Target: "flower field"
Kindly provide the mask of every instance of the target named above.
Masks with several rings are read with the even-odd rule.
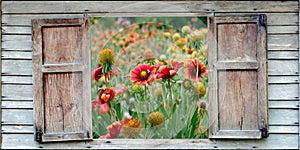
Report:
[[[91,26],[92,82],[92,89],[93,133],[94,138],[106,139],[115,138],[140,138],[145,139],[156,138],[160,139],[187,138],[208,138],[208,94],[207,90],[208,82],[207,59],[208,52],[207,37],[208,32],[207,28],[206,17],[139,17],[135,18],[113,17],[105,17],[103,18],[91,18],[92,26]]]

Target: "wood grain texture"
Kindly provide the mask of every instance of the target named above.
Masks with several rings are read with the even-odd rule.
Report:
[[[256,71],[219,71],[218,76],[218,81],[219,87],[218,94],[219,122],[220,130],[253,130],[258,129],[258,122],[257,124],[258,116],[258,98],[257,85],[258,79]]]
[[[29,27],[31,24],[31,20],[34,19],[55,18],[81,18],[84,16],[81,14],[28,14],[24,15],[18,14],[8,14],[2,16],[2,22],[4,26],[12,26],[10,25],[17,26],[25,26]],[[298,22],[299,22],[297,13],[263,13],[267,15],[268,19],[267,21],[268,25],[275,26],[273,25],[280,26],[284,25],[287,26],[297,26]],[[152,14],[150,13],[140,13],[140,14],[136,12],[137,13],[115,13],[117,14],[112,13],[90,14],[90,16],[106,17],[115,16],[148,16]],[[154,15],[157,16],[165,16],[165,14],[163,13],[158,13]],[[185,14],[180,13],[176,16],[181,16]],[[206,14],[198,14],[199,15],[210,15],[210,13]],[[243,14],[241,13],[235,13],[235,15],[238,14]],[[170,12],[168,16],[172,16]],[[255,14],[262,14],[260,13],[252,13]],[[215,14],[218,15],[218,13]]]
[[[44,27],[42,28],[43,40],[42,38],[43,50],[43,64],[54,64],[73,63],[81,63],[82,61],[82,57],[81,42],[82,36],[80,30],[80,26],[74,27],[62,28]],[[57,39],[58,40],[53,40],[53,39]]]
[[[88,140],[92,138],[91,123],[91,106],[90,102],[91,96],[90,59],[90,49],[89,24],[89,18],[77,18],[75,19],[53,19],[33,20],[33,52],[33,88],[34,88],[35,128],[39,130],[43,133],[39,142],[61,141],[72,140]]]
[[[149,139],[145,140],[141,139],[120,139],[100,140],[96,140],[88,142],[70,142],[50,143],[45,143],[41,144],[33,141],[34,135],[32,134],[3,134],[3,149],[39,149],[43,148],[48,149],[108,149],[128,149],[129,147],[132,149],[190,149],[254,149],[254,147],[260,149],[298,149],[298,144],[297,142],[298,138],[298,134],[271,134],[268,139],[262,140],[239,140],[238,142],[235,140],[223,140],[213,141],[197,139],[188,139],[184,140],[180,139],[165,140],[157,139]],[[18,143],[17,145],[14,143]]]
[[[210,71],[209,76],[210,81],[209,88],[209,93],[210,107],[209,112],[211,128],[210,129],[210,138],[223,139],[246,139],[260,139],[261,135],[259,129],[262,126],[268,124],[267,89],[267,49],[265,16],[246,15],[224,16],[214,17],[209,17],[209,59],[208,57]],[[227,65],[219,65],[221,64],[229,64]]]
[[[51,2],[32,2],[30,1],[14,3],[13,2],[5,1],[3,4],[3,14],[16,13],[79,13],[83,13],[87,11],[91,13],[100,12],[148,12],[152,13],[157,12],[161,13],[162,12],[298,12],[297,2],[290,1],[286,2],[279,1],[263,2],[264,1],[257,2],[241,1],[243,2],[233,1],[226,2],[224,1],[218,1],[214,2],[206,1],[195,1],[179,2],[181,1],[173,2],[169,1],[163,2],[156,1],[142,2],[108,2],[110,1],[102,2],[90,1],[83,3],[79,1],[69,2],[71,1]],[[27,9],[29,7],[32,9]]]

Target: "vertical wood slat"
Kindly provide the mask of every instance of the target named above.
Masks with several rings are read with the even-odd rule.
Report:
[[[300,32],[300,27],[298,23],[298,48],[300,45],[300,35],[299,30]],[[298,141],[298,148],[300,148],[300,133],[299,132],[300,130],[298,130],[298,136],[299,134]],[[300,123],[299,125],[300,117],[300,109],[297,110],[299,111],[298,114],[299,112],[298,118],[299,116],[298,120],[299,128],[297,129],[300,129]],[[298,66],[299,68],[298,69],[300,70],[300,61],[298,61]],[[300,14],[298,11],[298,20],[300,20]],[[298,9],[300,6],[300,0],[298,2]],[[300,89],[298,85],[298,88],[299,92],[297,93],[300,93]],[[299,73],[299,78],[297,79],[300,79],[300,75]],[[299,49],[298,52],[300,53]],[[299,57],[299,54],[298,55]],[[299,101],[300,103],[300,100]]]
[[[80,18],[76,19],[50,19],[32,20],[33,30],[33,84],[34,92],[35,134],[37,141],[41,142],[56,141],[81,140],[88,140],[92,139],[91,109],[90,98],[91,100],[90,85],[90,55],[89,44],[90,40],[89,33],[89,18]]]
[[[209,49],[211,49],[209,56],[209,77],[210,81],[209,86],[210,113],[209,111],[210,121],[210,138],[215,139],[258,139],[262,138],[260,128],[268,124],[267,117],[267,75],[266,70],[267,66],[266,55],[266,19],[264,15],[246,15],[244,16],[231,16],[209,17]],[[258,65],[257,67],[253,67],[253,62],[255,65],[255,61]],[[221,62],[225,68],[219,65]],[[230,66],[234,63],[239,65]]]

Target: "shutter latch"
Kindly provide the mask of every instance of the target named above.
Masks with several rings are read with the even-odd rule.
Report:
[[[36,141],[38,142],[42,142],[42,137],[43,133],[41,129],[36,129]]]
[[[269,135],[268,129],[266,124],[263,124],[260,129],[262,138],[267,138]]]

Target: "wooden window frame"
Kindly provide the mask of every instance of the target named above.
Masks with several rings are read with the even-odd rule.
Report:
[[[103,142],[108,143],[113,143],[118,144],[122,148],[121,144],[130,145],[149,145],[149,143],[163,144],[168,143],[180,144],[185,143],[197,143],[202,146],[206,148],[217,148],[216,146],[215,139],[211,139],[209,138],[207,139],[141,139],[104,139],[106,140],[100,139],[94,139],[91,141],[87,141],[83,144],[94,146],[103,144]],[[88,14],[89,13],[84,14],[84,16],[95,17],[121,17],[119,16],[126,17],[143,17],[147,16],[154,17],[174,17],[178,16],[182,17],[187,16],[185,17],[203,16],[209,18],[209,17],[213,17],[217,15],[217,14],[212,12],[210,13],[124,13],[114,13],[100,14],[96,13]],[[245,139],[248,140],[250,139]]]

